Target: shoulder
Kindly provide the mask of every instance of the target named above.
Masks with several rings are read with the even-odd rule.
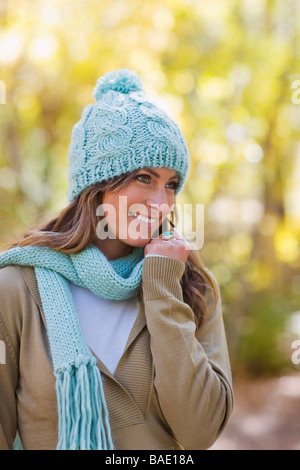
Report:
[[[17,355],[19,340],[21,333],[23,321],[23,314],[26,295],[26,288],[27,290],[27,297],[29,293],[22,275],[17,266],[8,266],[0,269],[0,337],[10,349],[11,354],[17,361]]]
[[[35,275],[33,267],[23,267],[15,265],[16,266],[7,266],[0,269],[0,314],[5,315],[7,311],[15,316],[19,312],[23,311],[27,308],[32,308],[33,301],[34,302],[39,305],[39,298]]]
[[[19,266],[14,265],[10,266],[7,266],[0,269],[0,300],[5,296],[14,296],[21,292],[29,292],[29,290],[23,274],[23,268]],[[34,268],[29,268],[33,276],[34,276]]]
[[[20,270],[17,266],[7,266],[0,269],[0,300],[5,296],[15,295],[16,290],[21,290],[26,288],[26,284]]]
[[[15,265],[11,265],[4,267],[0,268],[0,288],[4,288],[2,287],[8,288],[12,285],[21,285],[24,283],[24,279],[21,273],[20,267]]]
[[[11,351],[13,355],[18,350],[18,346],[23,330],[32,328],[34,318],[43,318],[41,304],[35,275],[34,268],[29,266],[24,267],[16,265],[10,265],[0,269],[0,338],[4,339],[6,344],[11,346]]]

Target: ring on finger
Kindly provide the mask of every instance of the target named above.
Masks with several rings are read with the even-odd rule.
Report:
[[[162,234],[162,239],[165,240],[169,240],[175,238],[175,233],[172,231],[167,231],[163,233]]]

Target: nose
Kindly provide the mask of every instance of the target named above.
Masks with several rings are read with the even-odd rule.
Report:
[[[169,201],[169,199],[166,191],[164,188],[160,188],[153,192],[150,197],[149,196],[145,202],[147,206],[148,207],[155,213],[161,214],[165,214],[169,213],[175,201]]]
[[[150,198],[149,196],[146,201],[147,205],[156,204],[160,205],[162,204],[166,204],[168,200],[166,192],[164,188],[159,188],[156,190],[151,192]]]

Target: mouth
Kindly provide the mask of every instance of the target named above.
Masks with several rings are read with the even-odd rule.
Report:
[[[149,225],[152,225],[160,219],[156,218],[150,218],[147,216],[137,213],[138,212],[129,211],[128,214],[129,216],[137,218],[141,223]]]

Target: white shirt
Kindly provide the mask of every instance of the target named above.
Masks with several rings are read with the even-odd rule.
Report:
[[[81,287],[69,282],[70,288],[82,333],[88,345],[109,370],[113,375],[120,359],[124,351],[129,335],[138,313],[138,301],[136,297],[130,299],[120,300],[112,300],[99,297],[88,289]]]
[[[119,361],[124,351],[130,332],[137,317],[139,308],[137,297],[123,300],[112,300],[99,297],[88,289],[76,285],[69,281],[69,285],[82,333],[88,345],[92,350],[101,360],[112,374],[114,375]],[[157,256],[165,257],[162,255],[155,255],[149,254],[144,257]]]

